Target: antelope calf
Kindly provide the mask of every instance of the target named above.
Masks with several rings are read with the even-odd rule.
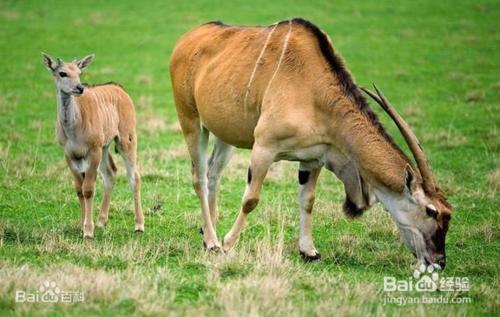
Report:
[[[117,170],[109,150],[110,145],[114,140],[116,151],[123,157],[127,171],[129,184],[133,192],[135,212],[135,232],[144,232],[144,220],[140,200],[140,178],[136,158],[137,143],[136,132],[136,124],[134,104],[129,96],[119,85],[112,83],[96,85],[88,85],[80,83],[80,73],[94,60],[94,55],[90,55],[80,60],[67,63],[58,58],[55,60],[43,52],[43,61],[55,80],[57,100],[57,112],[56,133],[59,144],[64,147],[66,161],[72,174],[81,209],[81,219],[84,238],[93,238],[94,228],[92,209],[97,171],[101,172],[104,182],[104,194],[97,226],[102,228],[107,224],[111,193],[115,183]]]
[[[358,216],[378,201],[390,212],[406,243],[418,260],[445,267],[445,239],[452,208],[436,184],[422,150],[414,134],[380,93],[366,92],[389,113],[400,129],[415,158],[416,166],[392,139],[382,126],[331,43],[327,35],[310,22],[297,18],[280,22],[267,27],[234,27],[217,22],[207,23],[182,36],[173,51],[170,63],[170,70],[177,113],[193,164],[193,185],[200,202],[204,225],[204,242],[207,248],[229,250],[234,246],[249,214],[258,204],[263,181],[271,164],[278,160],[300,161],[298,175],[300,206],[300,228],[299,251],[308,261],[321,258],[312,240],[312,214],[315,197],[314,191],[322,166],[332,172],[343,182],[345,190],[344,211],[351,216]],[[221,173],[230,158],[233,147],[252,149],[248,173],[248,181],[238,216],[230,231],[226,234],[221,245],[216,237],[216,192]],[[215,147],[210,160],[206,158],[207,141],[211,132],[215,137]]]

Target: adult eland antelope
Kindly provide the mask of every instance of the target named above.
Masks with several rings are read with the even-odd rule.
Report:
[[[312,210],[315,197],[314,190],[322,166],[333,172],[344,184],[346,197],[343,209],[348,216],[358,216],[379,200],[389,212],[400,230],[407,245],[420,262],[445,266],[445,239],[452,208],[435,183],[423,151],[412,131],[378,90],[376,94],[367,91],[390,115],[400,129],[416,161],[416,167],[385,131],[333,47],[327,35],[310,22],[295,18],[264,27],[235,27],[216,22],[207,23],[184,35],[175,46],[170,62],[170,71],[177,112],[192,161],[193,186],[200,201],[203,220],[203,239],[207,249],[221,248],[216,235],[216,194],[220,175],[229,160],[233,147],[252,149],[247,184],[239,214],[233,226],[223,239],[222,247],[225,252],[234,246],[250,212],[257,206],[263,181],[271,164],[280,160],[299,161],[298,181],[300,185],[300,228],[299,251],[307,261],[321,258],[312,240]],[[210,131],[215,137],[215,147],[208,161],[205,155]]]
[[[72,174],[81,209],[81,219],[84,238],[93,238],[94,232],[94,224],[92,216],[92,209],[96,178],[99,169],[104,179],[104,194],[97,226],[102,227],[107,224],[111,193],[115,182],[117,169],[109,150],[110,145],[114,140],[116,150],[124,159],[127,171],[129,183],[134,195],[135,215],[135,231],[144,232],[144,220],[140,200],[140,178],[136,158],[137,143],[134,105],[130,97],[118,84],[110,83],[92,86],[80,83],[80,73],[94,60],[94,55],[90,55],[80,60],[67,63],[58,58],[56,60],[46,54],[42,54],[44,63],[54,78],[56,86],[57,102],[57,110],[56,133],[58,141],[64,148],[66,161]]]

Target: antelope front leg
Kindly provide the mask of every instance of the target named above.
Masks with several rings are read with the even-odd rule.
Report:
[[[82,190],[84,199],[85,207],[85,212],[83,226],[83,237],[86,238],[92,239],[94,235],[94,225],[92,216],[93,198],[95,189],[95,185],[98,167],[100,162],[102,153],[102,149],[91,149],[88,154],[89,166],[86,172],[83,181]]]
[[[69,157],[67,155],[65,156],[67,164],[74,178],[74,186],[79,200],[80,210],[80,225],[83,226],[85,213],[85,204],[82,190],[82,186],[84,178],[84,174],[79,172],[74,168],[72,163]]]
[[[275,157],[274,153],[255,144],[252,151],[250,167],[249,166],[247,184],[240,211],[236,220],[231,229],[224,238],[223,243],[223,250],[228,251],[232,248],[238,239],[239,235],[245,224],[247,216],[257,205],[259,200],[261,188],[267,172]]]
[[[313,261],[320,260],[321,257],[314,245],[312,235],[312,213],[315,197],[315,188],[318,177],[320,173],[321,167],[308,168],[306,164],[301,163],[299,169],[298,178],[300,189],[299,197],[300,203],[300,227],[299,250],[302,257],[307,261]]]

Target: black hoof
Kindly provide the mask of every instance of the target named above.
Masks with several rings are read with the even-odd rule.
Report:
[[[142,234],[145,232],[142,230],[138,229],[133,232],[136,234]]]
[[[199,233],[202,235],[204,235],[204,232],[203,227],[200,227],[199,229]]]
[[[318,253],[317,252],[314,256],[310,256],[305,253],[306,252],[300,251],[300,254],[304,261],[307,262],[317,262],[321,260],[321,255]]]

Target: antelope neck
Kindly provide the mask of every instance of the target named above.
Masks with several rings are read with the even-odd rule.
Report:
[[[73,96],[59,89],[57,93],[58,95],[58,119],[66,134],[71,136],[71,132],[76,124],[78,119],[79,113],[78,107],[76,106],[75,101]]]

